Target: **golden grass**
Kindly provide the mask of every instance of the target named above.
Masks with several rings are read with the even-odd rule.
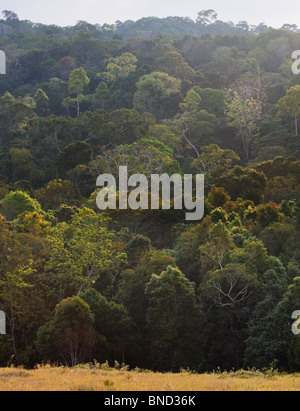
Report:
[[[109,392],[118,391],[208,391],[300,391],[300,374],[286,375],[274,374],[264,374],[257,372],[243,372],[220,374],[205,374],[201,375],[185,373],[177,374],[167,374],[120,370],[105,368],[86,366],[80,366],[72,369],[61,367],[56,368],[45,366],[29,371],[17,368],[8,368],[0,369],[0,391],[105,391]]]

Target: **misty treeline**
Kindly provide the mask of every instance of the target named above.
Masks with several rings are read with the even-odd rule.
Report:
[[[187,368],[201,372],[220,368],[227,369],[244,367],[275,368],[291,371],[300,371],[300,338],[292,333],[292,313],[300,308],[300,141],[298,132],[300,77],[292,74],[292,51],[299,49],[300,37],[295,28],[261,30],[230,26],[230,31],[214,32],[221,25],[214,13],[199,13],[198,23],[178,18],[119,23],[113,27],[99,27],[81,23],[74,27],[62,28],[19,21],[15,13],[6,11],[0,26],[0,47],[7,55],[7,75],[0,77],[0,308],[7,317],[7,335],[0,336],[0,365],[33,365],[44,362],[73,365],[94,360],[165,371]],[[186,224],[184,211],[173,210],[100,212],[96,206],[96,177],[108,172],[116,176],[120,165],[127,165],[131,174],[205,174],[206,189],[205,216],[202,221]]]
[[[257,25],[250,24],[246,21],[242,21],[235,23],[231,21],[227,22],[222,21],[218,18],[218,14],[215,10],[209,9],[200,11],[194,20],[189,17],[170,16],[166,18],[150,17],[142,18],[136,21],[130,20],[123,21],[117,20],[112,24],[91,24],[85,21],[78,21],[75,26],[61,27],[54,25],[50,25],[40,24],[29,21],[20,21],[17,14],[12,11],[6,10],[2,12],[3,17],[0,21],[0,36],[5,36],[9,34],[16,33],[36,35],[69,36],[82,29],[91,31],[96,38],[102,39],[113,36],[121,36],[126,39],[132,39],[137,37],[141,37],[145,38],[163,34],[172,37],[189,35],[200,36],[205,34],[218,35],[222,35],[247,34],[252,33],[259,34],[273,29],[263,22]],[[283,24],[282,29],[293,32],[299,32],[297,24]]]

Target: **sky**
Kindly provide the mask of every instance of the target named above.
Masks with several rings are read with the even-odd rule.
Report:
[[[18,14],[21,20],[30,20],[37,23],[54,24],[62,26],[73,25],[80,20],[84,20],[94,24],[114,23],[115,21],[136,20],[142,17],[156,16],[161,17],[173,16],[190,17],[195,20],[199,11],[208,9],[212,9],[216,11],[220,20],[237,22],[246,20],[250,24],[258,24],[263,22],[273,27],[280,27],[286,23],[300,25],[300,11],[299,0],[176,0],[1,0],[0,10],[11,10]]]

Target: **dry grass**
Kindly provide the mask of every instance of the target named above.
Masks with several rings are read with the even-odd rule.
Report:
[[[164,374],[111,369],[104,367],[81,366],[71,369],[62,367],[56,368],[46,366],[30,371],[14,368],[0,369],[0,391],[124,391],[238,391],[300,391],[300,374],[284,375],[270,373],[264,374],[257,372],[243,372],[210,375],[206,374],[200,375],[187,373],[175,374]]]

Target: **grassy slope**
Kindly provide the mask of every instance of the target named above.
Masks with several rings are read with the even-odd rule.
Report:
[[[73,368],[75,369],[43,367],[30,371],[12,368],[0,369],[0,391],[113,391],[258,391],[300,391],[300,375],[266,375],[256,372],[240,372],[233,374],[198,375],[185,373],[179,374],[157,374],[153,373],[120,371],[112,369],[91,369],[87,366]]]

